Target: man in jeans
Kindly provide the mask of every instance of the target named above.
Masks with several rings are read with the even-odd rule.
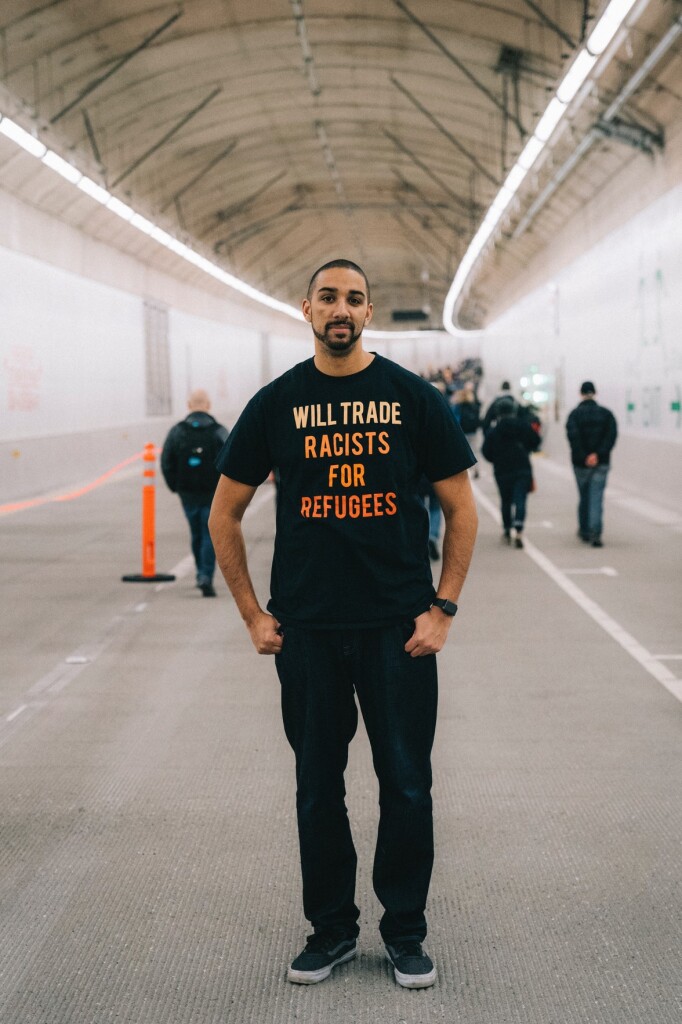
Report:
[[[258,653],[274,655],[280,681],[284,728],[296,760],[297,810],[305,914],[314,931],[288,970],[290,982],[312,984],[327,978],[335,966],[355,957],[359,912],[355,902],[356,855],[345,805],[344,770],[358,719],[357,697],[367,730],[380,789],[380,819],[373,874],[374,889],[385,910],[379,927],[398,984],[421,989],[435,983],[436,968],[421,946],[427,932],[425,909],[434,856],[430,758],[435,728],[437,696],[436,654],[445,644],[469,565],[476,533],[476,510],[466,470],[476,461],[443,396],[431,385],[396,364],[363,348],[362,334],[373,313],[365,272],[348,260],[335,260],[314,272],[302,310],[314,334],[314,355],[257,392],[241,415],[216,463],[222,474],[211,511],[210,528],[220,566]],[[247,567],[241,519],[256,490],[274,467],[280,476],[276,536],[267,611],[260,606]],[[443,510],[445,523],[440,581],[434,590],[428,551],[428,515],[418,492],[422,475],[432,482]]]
[[[211,405],[208,393],[203,389],[196,389],[188,396],[188,416],[172,427],[164,443],[161,456],[161,470],[169,489],[178,494],[190,529],[191,546],[196,568],[196,585],[205,597],[216,597],[213,581],[215,566],[215,555],[208,527],[208,517],[219,475],[215,467],[215,459],[228,436],[228,429],[213,418],[209,412]]]
[[[596,547],[602,547],[603,513],[603,499],[610,463],[610,454],[617,439],[617,425],[614,415],[606,408],[597,404],[595,398],[596,390],[592,381],[585,381],[580,388],[581,402],[568,416],[566,427],[579,494],[578,517],[578,535],[582,541]]]

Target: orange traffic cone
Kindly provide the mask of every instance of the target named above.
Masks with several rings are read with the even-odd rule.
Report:
[[[121,576],[122,581],[129,582],[166,582],[175,580],[176,576],[167,574],[156,574],[155,567],[155,473],[156,450],[153,443],[147,443],[144,448],[143,461],[142,522],[142,573]]]

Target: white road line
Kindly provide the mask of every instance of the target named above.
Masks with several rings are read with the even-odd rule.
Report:
[[[568,575],[605,575],[610,577],[614,577],[618,576],[618,571],[611,567],[604,566],[599,568],[587,568],[565,569],[562,571]]]
[[[16,709],[12,712],[6,716],[6,721],[10,722],[17,718],[21,713],[27,709],[28,705],[22,704]]]
[[[527,555],[584,611],[635,660],[676,698],[682,702],[682,680],[678,680],[674,674],[601,608],[596,602],[591,599],[563,572],[530,542],[524,538],[524,549]],[[496,522],[500,523],[500,515],[495,505],[477,486],[473,485],[477,500]]]

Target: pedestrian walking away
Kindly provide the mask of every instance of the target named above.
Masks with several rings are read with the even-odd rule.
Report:
[[[208,413],[211,406],[208,393],[203,389],[196,389],[190,395],[188,401],[189,415],[171,428],[164,443],[161,458],[161,470],[169,489],[179,495],[190,529],[191,548],[196,568],[196,585],[205,597],[216,597],[213,580],[215,569],[215,554],[208,528],[208,521],[212,499],[220,475],[215,466],[215,460],[229,434],[228,430]]]
[[[356,954],[359,912],[355,902],[356,856],[345,801],[344,771],[361,708],[379,783],[380,816],[372,880],[384,913],[378,926],[398,984],[419,989],[434,984],[437,970],[422,946],[427,932],[426,906],[434,856],[431,756],[436,721],[437,687],[436,655],[447,641],[472,554],[478,519],[467,470],[476,461],[444,397],[432,385],[393,362],[364,348],[362,331],[372,318],[369,283],[362,269],[348,260],[333,260],[314,273],[301,309],[314,337],[314,354],[260,390],[246,406],[217,461],[221,476],[211,511],[210,526],[219,564],[258,654],[273,655],[280,682],[284,731],[295,755],[296,799],[304,914],[313,932],[288,969],[289,982],[316,984]],[[265,610],[259,603],[248,571],[241,520],[257,489],[275,467],[280,479],[269,599]],[[434,589],[428,549],[429,518],[418,488],[422,475],[432,483],[444,513],[441,577]]]
[[[508,408],[510,402],[513,407],[513,414],[517,413],[519,408],[519,404],[512,394],[510,382],[506,380],[501,383],[500,393],[490,404],[481,423],[484,439],[498,421],[500,408]]]
[[[596,547],[603,547],[603,500],[610,464],[610,456],[617,439],[617,422],[612,412],[595,401],[596,390],[592,381],[585,381],[580,388],[581,399],[579,405],[569,413],[566,425],[566,431],[571,450],[571,457],[579,494],[578,515],[578,536],[584,542]]]
[[[493,464],[494,474],[500,497],[503,538],[507,544],[512,544],[512,529],[514,533],[513,541],[516,548],[523,548],[522,534],[525,522],[527,496],[531,489],[533,478],[529,453],[537,450],[541,440],[539,435],[526,420],[517,417],[514,403],[511,399],[499,401],[496,424],[485,438],[482,448],[483,456]]]

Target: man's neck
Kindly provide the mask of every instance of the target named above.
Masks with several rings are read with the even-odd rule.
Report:
[[[361,347],[354,348],[352,352],[339,356],[333,356],[323,349],[320,343],[316,341],[315,347],[314,364],[319,371],[327,375],[338,377],[351,375],[360,372],[368,366],[375,358],[373,353],[367,352]]]

